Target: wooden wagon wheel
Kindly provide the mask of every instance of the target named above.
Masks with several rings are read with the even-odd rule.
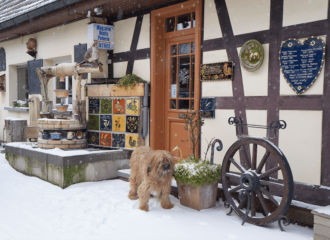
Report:
[[[227,201],[238,216],[243,219],[243,224],[246,221],[253,224],[262,225],[273,222],[278,220],[281,230],[280,222],[290,205],[292,200],[294,187],[292,173],[287,160],[283,153],[273,144],[269,141],[261,138],[251,137],[246,137],[235,142],[228,150],[224,158],[222,168],[222,180],[223,190]],[[257,153],[261,146],[266,152],[258,165],[257,163]],[[272,178],[269,175],[281,172],[283,177],[283,181]],[[270,169],[263,171],[268,161],[274,163],[275,160],[277,164]],[[278,201],[273,197],[273,192],[280,193],[282,199]],[[230,172],[230,167],[232,163],[240,172]],[[263,215],[261,214],[256,215],[257,206],[261,206]],[[252,148],[252,158],[248,156],[250,144]],[[241,155],[242,163],[233,157]],[[274,204],[270,210],[267,198]],[[236,152],[239,154],[235,156]],[[287,217],[285,220],[288,221]]]

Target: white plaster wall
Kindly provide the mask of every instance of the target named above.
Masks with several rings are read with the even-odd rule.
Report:
[[[246,71],[240,64],[241,69],[242,77],[244,89],[244,95],[247,96],[267,96],[268,94],[268,81],[269,59],[269,44],[262,44],[264,51],[264,58],[263,63],[259,69],[253,72]],[[240,53],[241,48],[237,48],[238,54]]]
[[[120,78],[126,75],[128,61],[122,61],[124,62],[119,62],[113,63],[113,69],[114,73],[113,74],[114,78]]]
[[[208,145],[207,141],[210,142],[212,138],[217,138],[221,140],[223,144],[223,149],[219,152],[215,149],[214,158],[214,162],[218,164],[222,164],[223,159],[227,151],[232,144],[237,140],[235,127],[229,125],[228,122],[229,117],[235,116],[234,110],[221,110],[215,109],[215,119],[211,119],[205,118],[205,124],[202,128],[201,143],[201,156],[204,160],[205,153]],[[208,152],[207,157],[210,161],[211,148]]]
[[[310,22],[327,19],[328,7],[328,0],[284,0],[283,11],[283,26],[286,26],[298,24]]]
[[[245,121],[249,124],[263,125],[267,125],[267,110],[246,110],[246,115],[247,121]],[[248,134],[251,136],[266,137],[267,133],[266,129],[252,128],[248,128]],[[258,146],[257,151],[257,167],[265,153],[265,148]],[[250,144],[250,152],[251,154],[250,159],[252,159],[253,145],[254,144]]]
[[[115,22],[114,23],[115,34],[114,39],[115,37],[114,53],[125,52],[130,50],[131,45],[137,17],[133,17],[131,18]]]
[[[304,111],[284,110],[280,110],[280,119],[286,120],[287,128],[283,130],[280,130],[279,137],[279,147],[286,157],[290,165],[293,175],[294,181],[310,184],[320,185],[321,175],[321,159],[322,137],[322,111]]]
[[[325,61],[323,64],[323,67],[320,73],[320,74],[313,85],[304,93],[300,95],[323,95],[324,89],[324,71]],[[280,70],[280,95],[297,95],[290,87],[289,85],[284,78],[282,73]],[[324,35],[320,36],[319,36],[325,43],[326,45],[326,36]],[[301,38],[297,40],[302,43],[304,42],[305,38]]]
[[[205,97],[217,97],[222,96],[229,97],[233,96],[232,81],[203,81],[202,84],[202,96]],[[203,55],[203,64],[214,63],[219,62],[228,61],[228,58],[226,50],[215,50],[217,51],[212,51],[204,52]]]
[[[69,57],[73,63],[74,57],[74,45],[87,42],[87,25],[89,18],[69,24],[60,26],[12,40],[0,43],[0,47],[4,48],[6,52],[6,92],[0,93],[0,129],[2,129],[4,124],[4,119],[8,117],[15,117],[29,120],[29,112],[15,112],[4,110],[4,106],[12,106],[12,101],[17,99],[17,66],[19,65],[28,64],[26,62],[34,59],[26,53],[26,43],[29,38],[37,38],[37,59],[44,59],[44,66],[50,66],[53,60],[63,57]],[[53,100],[53,84],[51,79],[48,85],[48,90],[50,94],[50,99]],[[76,80],[73,80],[73,98],[75,99]],[[0,130],[0,140],[4,139]]]
[[[135,60],[134,62],[133,69],[132,73],[135,74],[143,79],[147,81],[150,81],[150,59],[144,59],[140,60]]]
[[[228,11],[234,34],[234,35],[238,35],[247,33],[260,31],[264,30],[268,30],[270,26],[270,0],[226,0],[226,3]]]
[[[143,18],[140,35],[139,38],[137,48],[138,49],[150,48],[150,14],[145,14],[143,17]]]
[[[222,34],[216,9],[215,5],[214,0],[205,0],[204,3],[204,40],[212,39],[217,38],[221,38],[222,36]]]

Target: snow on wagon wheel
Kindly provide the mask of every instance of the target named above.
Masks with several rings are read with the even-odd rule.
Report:
[[[292,200],[294,187],[292,173],[287,160],[283,153],[271,142],[263,138],[246,136],[234,143],[227,152],[223,160],[222,171],[222,180],[223,190],[227,201],[225,205],[230,206],[243,221],[242,225],[246,221],[253,224],[262,225],[278,221],[280,229],[283,231],[281,224],[281,219],[287,226],[290,220],[284,216],[290,205]],[[274,197],[275,194],[282,197]],[[252,152],[252,157],[248,155]]]

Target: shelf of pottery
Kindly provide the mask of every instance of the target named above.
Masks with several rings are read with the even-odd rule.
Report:
[[[54,90],[56,97],[61,99],[61,104],[55,106],[58,112],[62,116],[54,119],[42,118],[37,120],[39,133],[38,140],[38,147],[46,149],[56,148],[65,149],[79,149],[87,147],[86,130],[87,125],[79,124],[78,120],[63,117],[63,113],[67,112],[68,105],[63,105],[63,99],[67,98],[70,90]]]
[[[98,146],[108,148],[117,148],[134,149],[139,146],[141,138],[142,121],[141,114],[141,109],[142,97],[108,97],[106,98],[89,98],[89,104],[88,135],[87,137],[89,145]]]

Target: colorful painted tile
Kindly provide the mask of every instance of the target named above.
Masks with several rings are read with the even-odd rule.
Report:
[[[126,148],[136,149],[138,146],[138,135],[132,134],[126,134]]]
[[[114,114],[112,118],[113,120],[112,128],[113,130],[111,131],[118,132],[125,132],[125,116],[115,115]]]
[[[101,102],[101,114],[112,114],[112,99],[102,99],[100,100]]]
[[[112,147],[117,147],[124,148],[125,146],[125,134],[117,134],[113,133],[112,136]]]
[[[100,130],[107,131],[112,131],[112,115],[100,115]]]
[[[88,132],[88,136],[87,141],[88,139],[88,144],[97,145],[99,145],[99,133],[97,132]]]
[[[113,99],[113,114],[125,114],[125,99]]]
[[[90,130],[99,130],[99,115],[89,115],[88,128]]]
[[[133,133],[138,133],[139,127],[139,116],[131,116],[127,115],[126,118],[126,132]]]
[[[126,102],[127,107],[126,114],[133,115],[139,115],[140,109],[140,100],[138,99],[127,99]]]
[[[99,105],[100,107],[99,99],[89,99],[89,113],[98,114],[99,114]]]
[[[111,142],[111,135],[112,135],[111,133],[101,132],[100,133],[100,145],[103,146],[111,147],[112,143]]]

